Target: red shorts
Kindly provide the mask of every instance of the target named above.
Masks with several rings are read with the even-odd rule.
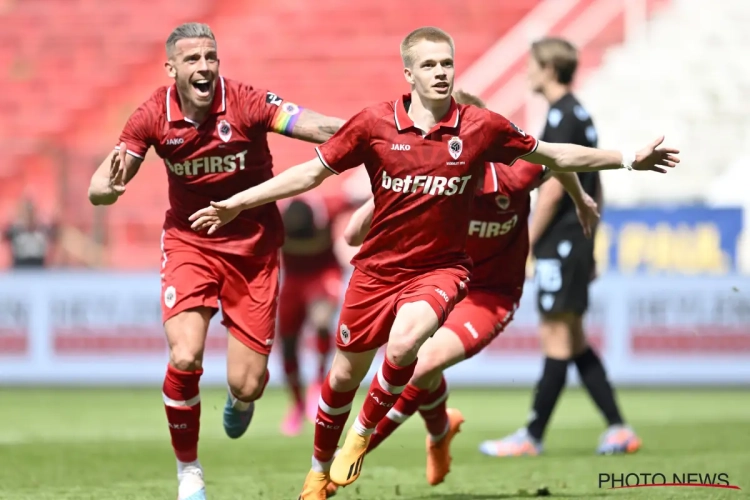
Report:
[[[250,257],[197,248],[166,233],[162,240],[162,317],[164,322],[183,311],[202,306],[217,309],[221,300],[222,323],[235,338],[251,349],[266,355],[270,353],[274,338],[277,303],[279,270],[279,257],[276,251],[264,256]]]
[[[343,351],[362,352],[378,348],[388,342],[391,328],[395,320],[396,314],[403,304],[418,301],[427,301],[438,316],[441,326],[456,304],[466,297],[468,277],[461,269],[445,269],[429,272],[405,282],[397,284],[382,281],[355,269],[349,282],[340,315],[336,338],[338,348]]]
[[[341,288],[342,270],[338,265],[325,267],[314,273],[304,274],[282,273],[282,283],[279,297],[278,316],[278,326],[279,332],[282,336],[300,334],[306,318],[310,305],[318,301],[326,301],[336,305],[339,299]]]
[[[504,330],[511,321],[519,303],[514,299],[503,294],[480,290],[471,290],[467,298],[457,305],[443,326],[456,334],[461,340],[465,349],[467,359],[478,353]]]

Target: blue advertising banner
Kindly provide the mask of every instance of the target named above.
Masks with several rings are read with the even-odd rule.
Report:
[[[743,212],[741,208],[712,208],[701,206],[689,206],[670,208],[613,208],[605,207],[602,221],[596,242],[597,273],[615,272],[627,275],[636,274],[724,275],[738,271],[737,246],[743,227]]]

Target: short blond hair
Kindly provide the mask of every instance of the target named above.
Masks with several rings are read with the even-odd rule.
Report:
[[[486,108],[486,104],[482,99],[475,95],[462,90],[457,90],[453,92],[453,96],[455,100],[458,104],[469,105],[473,105],[482,109]]]
[[[552,67],[559,83],[567,85],[572,83],[578,64],[578,52],[575,46],[567,40],[561,38],[549,37],[538,40],[531,45],[531,51],[532,55],[538,64],[543,68]]]
[[[441,29],[436,27],[422,27],[413,31],[406,36],[401,43],[400,48],[400,52],[403,63],[405,67],[412,67],[414,60],[413,49],[415,45],[421,41],[425,40],[433,42],[444,42],[449,44],[452,53],[456,52],[453,39],[448,33]]]
[[[166,48],[167,56],[171,58],[174,53],[175,47],[177,42],[183,39],[200,38],[206,38],[216,42],[215,36],[211,29],[207,24],[191,22],[189,23],[185,23],[175,28],[166,40]]]

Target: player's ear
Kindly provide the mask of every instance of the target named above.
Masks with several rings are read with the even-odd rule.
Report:
[[[410,85],[414,85],[415,81],[414,76],[410,68],[406,67],[404,69],[404,75],[406,80]]]
[[[176,76],[176,69],[169,60],[165,62],[165,70],[170,78],[175,78]]]

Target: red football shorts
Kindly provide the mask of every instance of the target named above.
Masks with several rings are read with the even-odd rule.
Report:
[[[465,348],[466,358],[470,358],[478,353],[502,332],[512,319],[518,305],[514,299],[505,295],[482,290],[473,289],[465,300],[456,306],[443,326],[456,334],[462,342]]]
[[[164,322],[183,311],[202,306],[218,309],[220,300],[222,309],[222,323],[235,338],[251,349],[265,355],[270,353],[274,338],[279,282],[279,259],[278,252],[256,257],[249,257],[195,247],[167,233],[163,236],[162,279],[162,317]]]
[[[465,272],[455,269],[446,269],[429,272],[405,282],[396,284],[380,280],[355,269],[348,285],[339,319],[336,338],[338,348],[343,351],[356,352],[363,352],[378,348],[388,342],[391,328],[395,320],[396,314],[403,304],[420,301],[425,301],[429,303],[442,325],[457,303],[466,298],[468,277]]]
[[[282,273],[282,280],[279,298],[278,315],[278,328],[281,336],[300,334],[309,310],[310,305],[318,301],[326,301],[334,305],[338,303],[341,290],[342,270],[337,264],[323,268],[316,272],[302,274]]]

